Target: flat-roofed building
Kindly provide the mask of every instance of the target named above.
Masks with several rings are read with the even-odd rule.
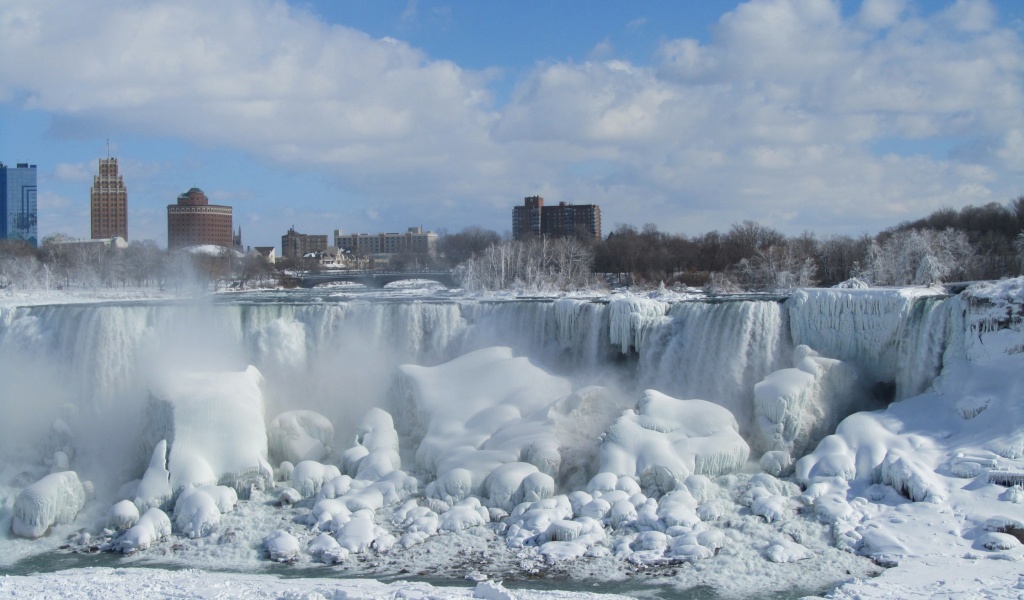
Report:
[[[432,255],[436,252],[437,240],[437,234],[433,232],[424,232],[422,227],[409,227],[405,233],[385,233],[369,234],[363,233],[345,234],[339,229],[334,230],[334,246],[360,256],[368,256],[378,254],[419,254]]]
[[[600,208],[597,204],[575,205],[562,202],[554,206],[544,206],[544,198],[538,196],[525,197],[523,206],[514,206],[512,227],[514,239],[521,240],[533,236],[562,237],[576,235],[583,235],[601,239],[601,221]]]

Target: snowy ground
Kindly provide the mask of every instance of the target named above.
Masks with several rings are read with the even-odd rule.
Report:
[[[5,456],[1,470],[0,526],[31,530],[40,514],[52,520],[51,534],[38,540],[3,539],[0,563],[17,572],[19,560],[54,551],[129,550],[117,565],[173,565],[253,572],[278,559],[295,574],[329,577],[409,576],[435,580],[492,579],[612,583],[621,594],[629,587],[686,590],[707,586],[723,597],[759,596],[765,592],[825,593],[829,584],[845,581],[828,598],[1023,597],[1024,593],[1024,408],[1024,281],[977,286],[932,331],[946,340],[942,374],[924,393],[892,404],[886,410],[853,414],[798,462],[791,477],[783,449],[759,458],[735,432],[735,420],[723,408],[648,393],[625,416],[598,391],[584,392],[496,348],[435,367],[404,367],[394,389],[402,403],[365,421],[355,442],[330,453],[325,427],[314,419],[285,425],[289,443],[277,445],[275,483],[222,507],[212,487],[185,506],[168,505],[158,479],[191,488],[236,472],[257,480],[265,466],[239,447],[194,457],[188,444],[206,448],[204,423],[186,401],[196,396],[182,379],[157,392],[165,426],[177,431],[175,450],[151,461],[143,479],[117,494],[136,506],[133,523],[146,506],[163,506],[176,535],[162,535],[155,520],[145,532],[109,527],[114,509],[110,490],[85,500],[91,490],[75,481],[41,481],[34,493],[37,508],[57,496],[83,505],[73,523],[63,523],[56,507],[31,509],[17,492],[54,468],[26,467],[32,456]],[[0,594],[18,597],[164,594],[197,597],[508,597],[506,591],[485,585],[474,589],[433,588],[424,583],[379,584],[363,580],[277,579],[264,574],[226,575],[174,570],[78,570],[0,579]],[[789,429],[820,419],[822,391],[846,384],[836,360],[804,353],[762,390],[756,418],[781,449],[800,441]],[[235,402],[234,413],[262,403],[258,392],[239,393],[236,378],[197,384],[211,395],[201,403]],[[632,303],[624,337],[640,340],[644,317],[652,322],[666,317],[641,299]],[[31,301],[8,296],[5,306],[85,302],[71,294],[52,294]],[[864,306],[893,298],[859,289],[848,293]],[[58,440],[47,467],[69,461]],[[554,494],[554,481],[572,483],[569,496]],[[272,450],[275,428],[258,424],[251,428],[269,436]],[[568,597],[533,595],[517,590],[516,597]],[[92,300],[132,300],[116,295]],[[465,399],[452,411],[452,397]]]

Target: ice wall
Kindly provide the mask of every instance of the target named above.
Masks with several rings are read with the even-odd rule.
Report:
[[[838,359],[854,364],[874,381],[895,384],[894,399],[900,399],[921,393],[940,371],[948,336],[949,306],[941,297],[942,290],[934,289],[808,289],[795,291],[787,301],[791,338],[794,344],[805,344],[825,357]]]
[[[556,375],[572,377],[576,383],[623,389],[629,396],[649,387],[680,399],[701,398],[728,408],[746,436],[754,427],[754,385],[775,371],[790,366],[794,345],[805,343],[823,357],[843,360],[878,381],[895,382],[898,397],[926,388],[941,366],[946,347],[959,346],[957,310],[934,292],[911,294],[895,290],[801,290],[784,303],[776,300],[671,301],[626,295],[596,298],[424,301],[367,300],[309,303],[179,303],[63,306],[4,309],[0,313],[0,371],[9,397],[23,400],[0,404],[0,450],[15,442],[40,440],[65,403],[80,407],[77,427],[104,444],[90,449],[105,466],[119,465],[139,476],[150,457],[137,451],[137,440],[123,433],[141,430],[147,392],[157,378],[182,372],[231,372],[254,365],[265,377],[264,396],[268,417],[292,410],[312,410],[330,419],[340,440],[350,440],[363,413],[383,401],[397,364],[437,365],[483,347],[506,346]]]

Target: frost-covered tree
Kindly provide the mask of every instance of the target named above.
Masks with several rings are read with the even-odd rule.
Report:
[[[506,240],[488,247],[476,256],[465,262],[458,273],[463,287],[472,290],[488,290],[511,289],[533,291],[579,289],[588,286],[591,280],[591,269],[594,256],[589,246],[575,238],[550,239],[545,236],[524,241]]]
[[[940,231],[911,229],[896,232],[880,243],[876,241],[871,244],[865,258],[866,269],[864,274],[874,285],[925,285],[938,282],[971,279],[974,275],[975,252],[964,231],[950,229]]]

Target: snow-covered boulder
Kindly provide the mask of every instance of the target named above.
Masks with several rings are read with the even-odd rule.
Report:
[[[301,549],[300,543],[296,537],[290,533],[279,528],[264,538],[263,544],[271,560],[277,562],[293,562],[297,559]]]
[[[191,538],[205,537],[211,533],[219,523],[223,513],[232,511],[237,501],[237,495],[233,488],[222,486],[204,486],[199,488],[190,488],[181,492],[176,501],[174,511],[174,523],[177,530]]]
[[[295,466],[292,472],[291,485],[303,498],[316,496],[325,484],[342,476],[340,471],[335,465],[327,465],[314,461],[302,461]]]
[[[172,532],[170,519],[163,511],[157,508],[150,508],[141,516],[135,525],[123,533],[113,546],[115,550],[128,554],[137,551],[146,550],[154,543],[170,536]]]
[[[252,489],[264,489],[273,485],[273,470],[267,461],[267,428],[264,420],[263,377],[255,367],[250,366],[245,371],[212,373],[176,373],[151,387],[151,401],[148,413],[150,418],[148,436],[152,441],[167,440],[170,447],[167,460],[170,487],[175,494],[188,487],[222,484],[234,487],[241,498],[247,498]]]
[[[108,512],[107,527],[116,531],[120,531],[129,529],[137,523],[140,517],[140,513],[136,505],[132,502],[128,500],[122,500],[112,506]]]
[[[646,490],[656,486],[658,494],[671,491],[677,484],[693,473],[715,476],[732,472],[742,467],[749,454],[749,448],[739,433],[737,422],[731,413],[723,407],[701,400],[679,400],[652,390],[646,390],[634,410],[626,411],[607,432],[601,447],[601,471],[628,476],[638,476]]]
[[[305,460],[321,461],[330,454],[334,435],[334,427],[327,417],[310,410],[292,410],[277,415],[268,426],[268,448],[271,461],[275,464],[286,461],[296,464]]]
[[[50,527],[56,524],[64,524],[72,522],[86,502],[86,491],[74,470],[47,475],[22,491],[14,502],[12,528],[15,535],[28,538],[38,538],[46,534]]]

